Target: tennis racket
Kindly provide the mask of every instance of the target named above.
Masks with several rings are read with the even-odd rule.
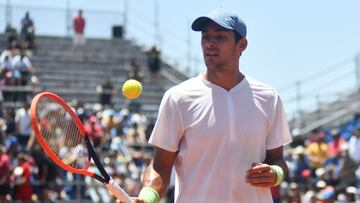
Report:
[[[69,172],[89,176],[103,183],[110,192],[118,199],[122,202],[129,203],[133,202],[128,194],[121,188],[114,181],[108,174],[102,165],[97,156],[94,149],[81,121],[76,114],[64,100],[55,94],[50,92],[44,92],[36,95],[32,101],[30,109],[31,121],[34,132],[36,137],[46,154],[60,167]],[[99,172],[97,173],[90,171],[89,168],[91,166],[92,160]]]

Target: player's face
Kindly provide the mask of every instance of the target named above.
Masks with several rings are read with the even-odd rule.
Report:
[[[234,31],[226,29],[213,22],[211,22],[206,26],[202,32],[201,44],[203,52],[204,61],[208,69],[222,71],[227,68],[234,68],[238,69],[238,61],[242,51],[245,49],[241,47],[241,41],[235,41]],[[241,40],[246,40],[245,38]]]

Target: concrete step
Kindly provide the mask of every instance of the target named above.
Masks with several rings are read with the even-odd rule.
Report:
[[[84,49],[74,48],[70,37],[53,37],[37,36],[36,41],[38,48],[34,53],[31,59],[35,71],[35,75],[39,78],[40,84],[37,91],[50,91],[58,94],[67,101],[75,99],[90,104],[98,103],[99,99],[96,90],[96,85],[103,83],[106,78],[110,77],[116,90],[112,100],[115,106],[128,107],[130,100],[126,99],[121,93],[121,89],[122,85],[127,78],[127,71],[128,64],[131,58],[136,58],[137,62],[144,67],[145,75],[143,83],[143,91],[138,101],[142,103],[142,108],[144,112],[152,115],[157,112],[162,97],[166,88],[174,85],[178,81],[187,79],[182,73],[163,63],[163,69],[160,73],[160,80],[162,85],[154,83],[147,68],[147,55],[142,48],[125,39],[114,39],[110,40],[104,39],[87,39],[86,45]],[[5,39],[0,35],[0,42]],[[0,47],[5,44],[5,40],[4,43],[0,43]]]
[[[124,74],[126,75],[128,71],[126,67],[127,66],[121,65],[123,64],[105,63],[73,63],[68,61],[66,62],[61,62],[51,61],[53,62],[34,61],[33,64],[34,69],[39,72],[44,71],[64,72],[66,71],[77,72],[79,71],[84,73],[84,71],[92,73],[93,72],[98,72],[111,71],[112,74]]]

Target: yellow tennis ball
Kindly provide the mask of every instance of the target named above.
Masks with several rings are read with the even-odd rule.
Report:
[[[129,99],[134,99],[141,95],[142,90],[142,86],[141,83],[136,80],[132,79],[129,79],[124,83],[122,87],[122,91],[123,95]]]

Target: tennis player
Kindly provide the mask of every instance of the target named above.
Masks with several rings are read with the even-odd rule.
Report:
[[[247,29],[245,24],[235,13],[219,8],[212,11],[207,15],[197,18],[192,24],[192,30],[201,32],[201,45],[207,70],[203,73],[180,84],[168,90],[162,99],[156,124],[149,141],[155,148],[154,158],[144,174],[143,187],[135,202],[145,202],[152,203],[157,202],[166,192],[173,166],[176,170],[175,203],[217,203],[221,202],[232,203],[271,203],[272,199],[270,188],[280,184],[288,170],[283,157],[283,146],[291,142],[291,138],[281,99],[275,89],[243,74],[240,70],[239,58],[245,50],[248,43],[246,37]]]

